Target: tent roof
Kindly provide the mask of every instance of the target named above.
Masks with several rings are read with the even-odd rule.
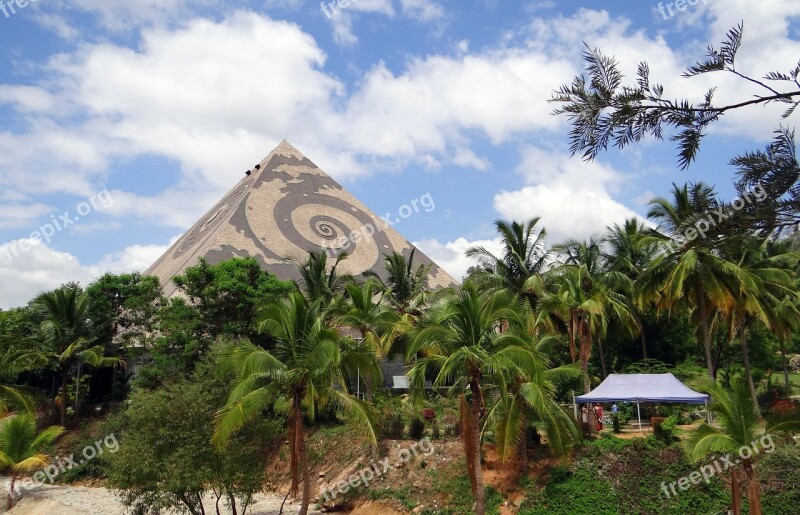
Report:
[[[681,382],[671,374],[611,374],[595,389],[587,394],[575,398],[578,403],[599,402],[627,401],[638,402],[693,403],[704,403],[710,396],[693,391]]]

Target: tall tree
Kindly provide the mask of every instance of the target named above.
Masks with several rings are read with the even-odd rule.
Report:
[[[340,253],[332,264],[328,264],[328,255],[324,250],[317,253],[310,253],[306,261],[298,266],[302,281],[299,286],[309,299],[313,301],[321,300],[324,306],[330,306],[344,291],[345,285],[353,280],[352,276],[345,274],[340,274],[338,268],[342,261],[348,258],[346,253]]]
[[[608,268],[612,271],[616,271],[624,274],[634,282],[650,264],[656,255],[657,247],[653,242],[647,243],[643,239],[647,232],[647,227],[638,219],[633,218],[625,220],[623,227],[617,224],[607,228],[603,241],[609,248],[605,257]],[[645,330],[641,328],[640,335],[642,351],[642,359],[648,359],[648,354]],[[642,321],[642,308],[635,306],[637,310],[637,318]]]
[[[605,270],[598,240],[591,240],[587,242],[571,242],[555,247],[562,259],[562,265],[552,270],[550,291],[541,299],[537,316],[538,320],[555,317],[562,321],[569,337],[570,355],[573,363],[579,362],[582,373],[584,394],[591,390],[588,372],[588,363],[594,341],[600,342],[605,335],[609,322],[613,319],[621,321],[623,326],[635,331],[640,327],[635,310],[629,296],[631,281],[625,274]],[[601,351],[601,364],[605,376],[607,371],[604,358]]]
[[[272,353],[247,341],[223,347],[219,354],[219,372],[226,376],[233,376],[236,382],[226,404],[216,415],[213,442],[219,448],[223,448],[235,432],[262,413],[280,395],[288,399],[290,407],[289,430],[291,477],[291,495],[298,496],[301,479],[303,484],[301,515],[306,515],[311,495],[311,486],[305,440],[304,415],[313,422],[319,410],[327,406],[338,406],[350,417],[356,428],[360,430],[376,445],[376,439],[372,418],[367,406],[348,393],[347,372],[358,366],[364,371],[376,367],[374,355],[360,348],[340,344],[340,335],[325,323],[321,299],[310,301],[297,291],[283,301],[274,302],[263,307],[259,315],[258,329],[269,335],[276,341]]]
[[[644,241],[659,243],[660,253],[636,282],[636,293],[639,304],[653,302],[659,309],[672,310],[681,305],[689,309],[692,323],[696,329],[697,339],[704,355],[709,377],[715,379],[719,362],[712,350],[712,340],[720,316],[729,314],[739,292],[756,291],[757,287],[755,279],[737,264],[721,257],[716,249],[724,236],[717,231],[702,236],[698,231],[698,222],[707,219],[711,213],[721,208],[713,189],[702,183],[680,186],[674,185],[671,200],[660,197],[653,200],[648,216],[658,222],[659,226]]]
[[[549,251],[546,245],[546,230],[538,227],[541,218],[534,218],[523,223],[498,220],[495,224],[503,249],[501,255],[497,256],[484,247],[475,247],[468,249],[467,256],[476,259],[478,263],[478,269],[474,277],[481,283],[498,289],[505,288],[526,300],[531,310],[535,309],[539,298],[544,293],[544,282],[542,275],[547,265]]]
[[[97,368],[125,365],[119,357],[106,357],[104,345],[97,344],[93,331],[93,322],[88,313],[90,298],[75,285],[66,285],[52,292],[47,293],[39,297],[35,304],[41,318],[41,323],[36,338],[39,346],[37,350],[38,355],[35,359],[56,369],[61,377],[60,425],[66,426],[67,391],[70,371],[75,367],[87,365]]]
[[[712,398],[708,409],[716,415],[717,427],[704,423],[690,433],[683,443],[685,449],[692,461],[698,461],[713,453],[736,454],[741,458],[730,470],[734,514],[739,515],[741,511],[741,496],[737,474],[740,462],[749,483],[749,514],[762,515],[759,484],[755,472],[754,464],[758,453],[753,451],[747,459],[739,453],[742,448],[751,448],[766,437],[770,443],[772,438],[781,434],[800,431],[800,421],[786,422],[770,427],[760,433],[760,416],[757,406],[752,403],[747,385],[741,382],[735,383],[731,392],[727,391],[714,381],[709,380],[698,389]]]
[[[459,399],[462,425],[462,437],[469,476],[475,501],[475,512],[479,515],[485,514],[485,496],[481,460],[481,422],[486,413],[483,389],[489,385],[503,385],[513,373],[522,374],[537,367],[536,358],[525,338],[517,335],[516,331],[500,332],[502,325],[524,327],[525,310],[523,301],[507,290],[481,292],[474,283],[467,282],[458,294],[454,294],[429,310],[418,327],[411,331],[411,341],[406,357],[408,362],[415,361],[409,372],[412,391],[419,396],[424,390],[426,379],[433,378],[434,387],[450,386],[449,395]]]
[[[420,315],[429,295],[428,280],[432,265],[422,265],[414,266],[414,259],[416,248],[412,250],[407,260],[401,253],[393,253],[385,256],[385,267],[387,275],[386,281],[382,280],[378,275],[371,271],[366,273],[367,277],[372,277],[379,281],[386,295],[386,299],[391,307],[401,316],[410,315],[415,318]]]
[[[349,284],[345,287],[347,303],[344,311],[337,319],[339,324],[352,328],[358,331],[361,337],[361,343],[380,360],[387,355],[394,340],[400,333],[400,318],[395,311],[382,303],[382,298],[379,294],[378,282],[369,278],[364,284]],[[374,381],[381,379],[380,375],[374,376],[365,369],[364,374],[367,400],[371,402],[374,390]]]
[[[523,473],[527,472],[527,437],[528,421],[534,419],[542,421],[547,437],[547,444],[556,456],[564,456],[574,444],[581,441],[581,434],[574,421],[555,401],[555,384],[563,380],[575,378],[580,375],[580,371],[572,365],[552,368],[543,348],[552,343],[553,336],[544,337],[536,344],[530,340],[530,336],[526,336],[535,367],[527,369],[510,369],[511,376],[506,379],[507,388],[501,390],[497,400],[488,412],[487,421],[494,423],[484,425],[484,435],[489,426],[494,429],[495,444],[502,461],[506,461],[517,451],[521,456]]]

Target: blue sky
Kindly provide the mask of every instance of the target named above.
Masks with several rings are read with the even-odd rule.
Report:
[[[718,101],[746,98],[758,91],[727,76],[681,80],[680,73],[735,24],[745,21],[745,43],[737,66],[753,75],[792,68],[800,59],[799,2],[788,0],[743,1],[700,0],[669,16],[668,2],[643,1],[353,0],[329,19],[315,0],[32,0],[7,18],[0,9],[0,275],[0,308],[22,304],[38,292],[70,280],[88,281],[105,271],[143,270],[284,137],[382,216],[427,193],[435,199],[436,210],[416,214],[395,227],[457,277],[471,264],[462,252],[473,243],[494,246],[493,220],[541,216],[553,242],[570,237],[585,238],[631,216],[644,216],[651,196],[667,194],[672,183],[701,180],[714,184],[724,197],[733,197],[730,158],[743,150],[761,148],[779,122],[780,106],[732,114],[712,129],[697,162],[688,171],[678,171],[670,142],[649,142],[620,152],[612,149],[591,164],[568,156],[566,119],[551,116],[550,92],[582,71],[582,42],[616,56],[629,74],[640,60],[649,60],[655,81],[663,82],[669,95],[699,98],[712,83],[719,85]],[[86,213],[44,242],[29,242],[29,234],[65,214]]]

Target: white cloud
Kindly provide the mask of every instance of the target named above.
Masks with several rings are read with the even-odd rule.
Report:
[[[460,238],[451,242],[443,243],[433,239],[422,240],[413,244],[453,277],[461,282],[466,274],[469,268],[477,265],[473,259],[466,256],[466,252],[469,248],[480,245],[496,255],[501,254],[503,247],[499,240],[482,240],[470,241],[465,238]]]
[[[68,253],[57,251],[37,240],[24,239],[0,244],[0,310],[24,305],[38,294],[55,288],[67,282],[80,282],[84,287],[105,272],[120,273],[143,272],[168,249],[169,245],[130,246],[119,252],[104,256],[100,261],[92,265],[82,265],[77,258]]]
[[[541,224],[547,228],[549,240],[556,242],[569,238],[586,239],[593,235],[602,233],[606,227],[616,223],[622,223],[625,219],[640,216],[613,198],[610,193],[617,191],[625,178],[623,174],[597,160],[588,163],[576,158],[570,158],[566,152],[547,151],[537,147],[526,147],[522,153],[522,161],[518,168],[529,185],[517,191],[502,191],[494,197],[494,208],[506,220],[524,221],[534,217],[542,217]]]
[[[438,20],[444,17],[446,13],[444,7],[437,3],[431,0],[400,0],[404,15],[421,22],[429,22]]]

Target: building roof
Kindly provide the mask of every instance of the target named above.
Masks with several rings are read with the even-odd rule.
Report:
[[[285,139],[145,272],[159,278],[168,297],[178,294],[177,287],[171,279],[205,258],[211,265],[236,257],[254,256],[265,270],[283,280],[299,280],[297,264],[306,260],[308,253],[326,250],[332,257],[344,251],[349,257],[340,263],[338,271],[356,276],[370,270],[385,279],[384,256],[397,251],[409,258],[414,246],[290,144]],[[430,265],[429,287],[435,289],[458,285],[455,280],[420,251],[415,250],[414,265]]]

